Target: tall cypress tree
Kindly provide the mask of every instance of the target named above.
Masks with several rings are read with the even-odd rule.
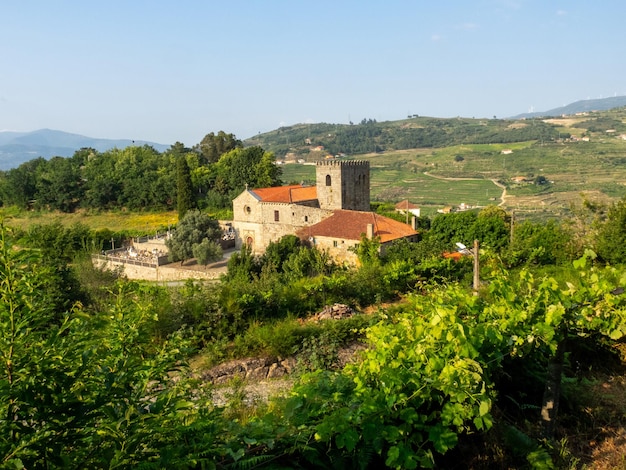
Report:
[[[181,220],[188,211],[195,208],[190,170],[184,155],[178,157],[176,166],[177,174],[177,207],[179,220]]]

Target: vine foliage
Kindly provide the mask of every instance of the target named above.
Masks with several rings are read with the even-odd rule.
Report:
[[[324,447],[331,446],[338,456],[378,458],[391,468],[422,468],[435,466],[438,456],[455,447],[461,435],[489,430],[493,423],[492,407],[497,397],[495,378],[502,372],[503,360],[508,357],[525,357],[531,362],[537,353],[551,358],[546,371],[546,392],[542,411],[536,421],[553,427],[558,412],[558,401],[548,404],[549,389],[558,396],[561,376],[553,376],[550,365],[562,359],[568,338],[599,333],[615,340],[626,335],[626,296],[622,295],[626,274],[614,268],[592,266],[593,252],[575,262],[566,281],[559,282],[551,277],[537,277],[525,270],[515,276],[506,272],[495,273],[479,296],[474,296],[465,289],[455,285],[433,289],[430,294],[411,297],[404,307],[368,330],[369,346],[358,363],[349,366],[338,375],[314,374],[298,386],[291,409],[307,410],[313,441]]]

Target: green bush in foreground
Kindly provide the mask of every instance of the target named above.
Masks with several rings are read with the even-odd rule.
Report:
[[[251,324],[246,307],[284,308],[286,297],[274,295],[275,272],[244,292],[241,279],[227,285],[208,302],[203,290],[190,283],[180,290],[181,299],[165,299],[161,291],[130,283],[118,283],[111,302],[99,301],[99,311],[88,312],[79,305],[60,315],[49,296],[50,272],[36,251],[13,249],[3,230],[0,244],[0,468],[159,468],[292,467],[364,468],[371,467],[411,468],[436,466],[467,435],[485,433],[494,423],[493,409],[505,358],[519,358],[518,368],[530,371],[544,366],[545,394],[535,405],[545,441],[527,440],[526,464],[549,467],[562,371],[572,337],[601,336],[616,340],[626,335],[626,274],[623,269],[594,267],[592,252],[556,276],[536,276],[524,269],[515,275],[503,271],[492,274],[477,296],[452,282],[444,288],[422,285],[421,291],[368,327],[366,315],[343,321],[308,324],[293,320],[258,323],[244,334],[232,323]],[[207,342],[218,331],[217,346],[226,346],[222,338],[233,337],[232,346],[241,352],[256,351],[280,354],[297,351],[304,357],[303,368],[314,369],[331,365],[338,344],[365,332],[369,346],[359,361],[335,372],[318,370],[304,375],[287,399],[240,410],[217,408],[202,385],[187,378],[183,362],[189,344],[179,333],[154,335],[154,331],[175,331],[172,319],[157,318],[170,304],[199,328],[207,307],[216,317],[205,323]],[[407,264],[396,277],[376,262],[351,280],[344,271],[303,281],[299,293],[318,299],[334,299],[347,292],[358,302],[370,301],[377,292],[394,295],[393,283],[405,284],[412,274]]]
[[[159,344],[153,342],[150,333],[155,320],[149,305],[138,303],[134,284],[121,284],[112,304],[106,312],[88,314],[78,306],[59,317],[47,296],[48,274],[37,253],[25,249],[14,251],[3,230],[0,237],[0,377],[0,468],[135,468],[161,468],[188,467],[212,462],[216,457],[227,454],[227,446],[221,438],[228,423],[220,419],[220,412],[208,405],[208,395],[199,389],[191,393],[191,383],[184,379],[178,366],[186,354],[186,341],[177,336]],[[202,448],[194,448],[193,428],[202,423]]]

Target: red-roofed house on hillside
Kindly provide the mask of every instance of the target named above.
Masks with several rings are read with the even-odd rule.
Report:
[[[421,210],[416,204],[410,203],[408,199],[405,199],[395,205],[395,211],[404,214],[410,214],[416,217],[420,217]]]
[[[289,234],[296,234],[322,248],[338,259],[354,262],[356,258],[346,249],[357,244],[362,233],[374,237],[379,236],[382,246],[400,238],[415,238],[418,234],[411,226],[370,212],[369,171],[369,161],[323,161],[316,164],[316,186],[295,185],[245,190],[233,200],[233,225],[236,235],[236,249],[247,243],[257,255],[263,253],[269,243]]]
[[[307,240],[319,249],[327,252],[337,261],[353,264],[357,261],[355,253],[350,249],[359,243],[363,234],[370,239],[378,237],[383,251],[392,242],[405,237],[411,241],[417,241],[417,233],[411,226],[387,217],[382,216],[372,212],[367,212],[343,210],[336,210],[327,218],[316,224],[300,229],[296,234],[302,239]]]

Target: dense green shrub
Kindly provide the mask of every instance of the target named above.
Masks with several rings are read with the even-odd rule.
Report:
[[[503,254],[503,258],[508,266],[533,265],[564,264],[571,260],[572,254],[571,237],[568,231],[554,221],[550,221],[541,224],[525,221],[516,225],[513,234],[513,239],[509,247]]]
[[[3,231],[0,237],[0,274],[3,280],[0,286],[0,415],[0,465],[4,468],[131,468],[139,466],[161,468],[186,467],[200,463],[207,464],[214,458],[228,454],[223,437],[228,426],[208,404],[207,395],[197,388],[191,396],[188,380],[173,380],[176,367],[187,353],[185,339],[177,336],[164,343],[155,344],[150,333],[154,320],[145,297],[137,296],[137,284],[120,283],[115,298],[106,311],[87,313],[78,306],[64,313],[60,319],[49,298],[50,270],[40,264],[40,254],[27,249],[13,250]],[[202,427],[202,445],[197,448],[198,436],[192,436],[200,423]]]
[[[486,432],[493,424],[492,405],[497,396],[495,388],[510,371],[502,369],[514,360],[521,375],[545,390],[524,398],[534,404],[536,417],[550,415],[542,424],[553,423],[556,405],[548,391],[560,387],[560,374],[555,383],[552,371],[555,361],[564,360],[560,352],[566,339],[592,333],[618,338],[626,334],[626,300],[613,290],[624,281],[624,272],[590,267],[587,259],[578,261],[563,283],[551,278],[536,278],[526,270],[513,278],[504,272],[493,277],[481,296],[474,296],[466,289],[451,285],[446,288],[431,290],[428,295],[411,296],[404,309],[388,313],[385,320],[368,329],[369,348],[363,353],[363,360],[335,374],[317,372],[304,378],[286,405],[287,415],[293,427],[309,435],[308,447],[301,446],[295,458],[300,463],[318,464],[351,459],[362,467],[384,464],[396,468],[431,468],[441,462],[440,456],[455,448],[461,436]],[[518,464],[552,465],[549,451],[538,443],[540,435],[534,434],[518,457]],[[509,389],[508,398],[519,399],[522,395],[512,395]]]
[[[596,248],[599,256],[605,261],[612,264],[622,264],[626,258],[626,197],[610,206],[605,220],[599,224],[596,241]]]

